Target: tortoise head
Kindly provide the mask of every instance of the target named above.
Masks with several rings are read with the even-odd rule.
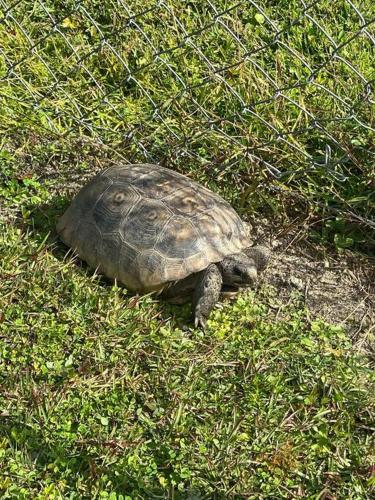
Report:
[[[241,286],[252,285],[256,280],[259,271],[262,271],[266,266],[270,258],[271,252],[267,247],[259,245],[254,247],[249,247],[239,254],[231,255],[223,259],[218,265],[223,278],[223,284],[236,287]]]

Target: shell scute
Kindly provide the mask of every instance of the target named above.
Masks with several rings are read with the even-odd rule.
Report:
[[[110,186],[99,196],[97,201],[94,206],[93,213],[93,218],[96,224],[102,233],[103,234],[108,233],[117,232],[122,222],[135,205],[138,203],[141,198],[139,194],[129,185],[115,183]]]
[[[153,248],[167,223],[173,215],[171,211],[160,202],[156,200],[148,200],[142,199],[130,212],[128,216],[122,221],[121,230],[124,241],[127,241],[134,248],[140,251]]]

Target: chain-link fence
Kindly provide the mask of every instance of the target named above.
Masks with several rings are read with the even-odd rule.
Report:
[[[316,0],[308,3],[303,0],[258,1],[198,0],[108,0],[76,1],[43,0],[11,2],[0,0],[0,112],[3,135],[2,146],[12,150],[26,149],[34,154],[45,144],[69,143],[73,149],[81,141],[111,147],[114,153],[128,161],[160,162],[185,171],[198,167],[213,178],[240,183],[245,195],[253,179],[270,179],[273,187],[288,187],[320,204],[326,203],[373,227],[371,216],[375,178],[374,152],[375,10],[373,0]]]

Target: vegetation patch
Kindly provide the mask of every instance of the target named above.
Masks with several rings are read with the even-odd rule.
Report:
[[[223,195],[245,219],[258,223],[261,217],[284,232],[295,232],[288,249],[302,232],[309,242],[342,255],[350,249],[374,256],[374,122],[372,88],[374,77],[373,29],[375,20],[374,1],[322,0],[308,4],[295,0],[253,2],[150,0],[80,2],[55,0],[12,3],[0,0],[0,331],[0,497],[19,499],[247,498],[371,499],[375,493],[374,447],[375,381],[370,358],[358,353],[341,327],[323,322],[305,309],[302,292],[291,293],[279,315],[278,291],[266,286],[217,306],[204,332],[190,327],[189,306],[179,307],[159,302],[152,296],[136,297],[92,272],[56,239],[54,225],[76,191],[95,172],[118,161],[160,163],[192,177]],[[294,283],[304,288],[302,267]]]
[[[261,300],[252,292],[240,296],[233,304],[223,303],[214,312],[205,332],[190,328],[189,307],[179,307],[157,302],[153,297],[128,297],[125,290],[96,276],[53,239],[53,222],[62,202],[53,200],[49,190],[31,179],[8,183],[1,195],[10,208],[29,206],[18,219],[18,225],[3,225],[0,233],[1,259],[0,304],[0,490],[3,498],[148,498],[153,497],[188,498],[232,497],[237,498],[370,498],[373,492],[375,379],[367,359],[355,352],[344,330],[310,318],[298,300],[291,300],[280,321],[275,319],[264,288]]]

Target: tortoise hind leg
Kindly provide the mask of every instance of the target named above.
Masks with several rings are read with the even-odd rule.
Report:
[[[215,304],[219,299],[222,286],[222,277],[219,268],[214,264],[212,264],[198,275],[196,286],[193,293],[192,304],[192,308],[195,319],[195,327],[201,326],[204,328],[209,315]]]
[[[192,274],[185,278],[172,284],[162,291],[162,295],[164,299],[173,304],[181,305],[186,303],[190,301],[192,296],[193,291],[195,287],[197,279],[197,274]]]

